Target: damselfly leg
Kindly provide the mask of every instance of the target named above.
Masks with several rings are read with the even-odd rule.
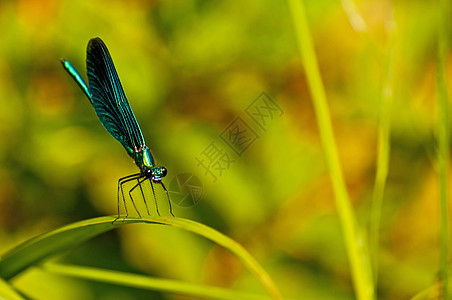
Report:
[[[117,206],[118,214],[117,218],[113,221],[113,223],[120,218],[120,191],[122,196],[122,197],[126,214],[125,218],[124,219],[128,217],[128,211],[123,191],[123,184],[133,180],[139,180],[141,177],[141,173],[136,173],[138,174],[134,174],[123,177],[118,180],[118,189]],[[139,215],[140,215],[133,200],[134,199],[131,199],[134,206]]]
[[[132,193],[138,186],[144,201],[148,215],[150,215],[149,209],[146,200],[143,190],[142,185],[146,180],[149,180],[152,190],[157,214],[160,216],[157,199],[155,191],[152,180],[141,173],[137,173],[120,178],[118,182],[118,195],[117,204],[118,214],[117,218],[113,222],[113,223],[120,218],[120,197],[122,197],[123,202],[126,215],[123,219],[125,220],[129,215],[124,194],[123,187],[124,184],[131,181],[137,180],[137,182],[129,191],[129,196],[136,211],[140,219],[142,217],[136,205],[132,195]],[[172,209],[171,201],[169,195],[169,193],[165,186],[162,182],[157,182],[161,185],[167,196],[168,201],[169,205],[169,211],[174,218],[174,215]]]
[[[157,202],[155,191],[153,185],[152,180],[149,180],[152,190],[154,197],[155,204],[156,210],[158,215],[160,216],[160,215]]]
[[[160,182],[160,183],[162,186],[162,187],[166,193],[167,195],[169,205],[169,209],[172,216],[174,217],[174,215],[172,211],[172,207],[171,202],[168,191],[167,190],[164,184],[162,183],[164,182]]]
[[[148,208],[145,196],[144,195],[143,190],[141,184],[142,183],[147,179],[145,176],[143,180],[139,180],[144,177],[141,177],[140,177],[136,180],[138,181],[136,185],[132,187],[129,191],[129,195],[132,200],[132,201],[134,204],[133,200],[132,193],[134,189],[138,186],[140,187],[140,190],[146,207],[147,213],[150,216],[149,208]],[[137,211],[141,219],[141,216],[137,209]]]

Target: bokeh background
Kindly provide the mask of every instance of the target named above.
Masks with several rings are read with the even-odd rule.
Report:
[[[296,45],[289,9],[285,1],[136,1],[23,0],[0,2],[0,254],[31,237],[74,221],[116,213],[116,180],[138,170],[119,143],[112,138],[101,125],[88,101],[60,64],[60,58],[68,59],[85,76],[86,45],[90,38],[100,36],[108,46],[127,95],[147,141],[158,163],[168,168],[167,187],[177,174],[195,174],[202,186],[202,198],[195,206],[174,206],[175,215],[195,220],[217,229],[241,243],[264,266],[286,297],[304,299],[354,299],[354,294],[344,244],[310,95]],[[376,164],[378,123],[386,57],[391,46],[394,52],[393,100],[390,167],[383,205],[378,292],[381,299],[407,299],[436,283],[438,267],[438,186],[435,158],[437,145],[435,83],[436,35],[437,6],[431,1],[355,1],[366,26],[364,33],[353,27],[340,1],[306,1],[307,12],[331,111],[334,131],[347,184],[358,220],[364,230],[368,228]],[[266,293],[236,258],[220,247],[191,234],[162,226],[130,225],[101,236],[71,251],[59,259],[66,262],[261,293]],[[33,298],[43,299],[186,299],[178,296],[54,276],[35,269],[15,279],[14,284]],[[239,116],[258,137],[240,156],[234,153],[220,137]],[[264,91],[282,112],[268,119],[265,128],[259,127],[245,111]],[[212,168],[217,180],[197,162],[214,142],[222,156],[231,159],[223,170]],[[168,214],[165,194],[158,192],[160,212]],[[390,45],[389,28],[395,28],[394,43]]]

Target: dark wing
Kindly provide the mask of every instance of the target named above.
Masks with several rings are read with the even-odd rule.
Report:
[[[108,132],[125,147],[128,153],[132,154],[136,149],[140,149],[145,146],[145,142],[139,126],[126,97],[107,47],[100,38],[94,38],[89,41],[87,49],[87,70],[89,87],[92,103],[101,122]]]

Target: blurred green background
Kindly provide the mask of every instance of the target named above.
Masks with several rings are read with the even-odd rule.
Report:
[[[0,254],[29,238],[73,221],[104,215],[116,215],[116,193],[117,179],[139,171],[119,143],[104,130],[88,101],[60,64],[60,58],[69,59],[85,78],[86,45],[90,38],[100,36],[109,48],[128,98],[158,164],[168,167],[167,186],[176,175],[188,172],[198,177],[203,187],[202,199],[192,207],[174,207],[174,215],[195,220],[217,229],[241,243],[264,266],[286,297],[304,299],[353,299],[354,295],[344,244],[311,100],[297,49],[288,6],[285,1],[113,1],[24,0],[0,2]],[[368,228],[376,164],[378,119],[389,37],[388,28],[392,12],[395,21],[394,50],[393,110],[390,166],[383,207],[378,292],[381,299],[406,299],[435,283],[438,267],[438,187],[435,165],[436,139],[435,60],[437,7],[430,1],[357,1],[357,7],[368,27],[365,33],[355,31],[340,1],[306,1],[308,17],[330,106],[336,139],[347,184],[359,222],[364,229]],[[66,262],[261,293],[266,293],[238,260],[222,248],[191,234],[162,226],[129,225],[95,239],[71,251],[59,259]],[[14,284],[36,299],[180,299],[184,297],[54,276],[37,269],[15,278]],[[240,156],[234,153],[220,137],[238,116],[259,136]],[[265,128],[260,128],[245,111],[263,91],[269,96],[283,112],[268,119]],[[233,160],[215,179],[196,162],[212,142]],[[169,214],[165,197],[157,186],[160,212]]]

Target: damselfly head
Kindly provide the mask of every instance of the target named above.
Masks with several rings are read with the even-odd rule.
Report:
[[[164,167],[154,167],[147,170],[146,171],[146,175],[151,178],[154,183],[160,183],[163,177],[165,177],[167,174],[167,169]]]

